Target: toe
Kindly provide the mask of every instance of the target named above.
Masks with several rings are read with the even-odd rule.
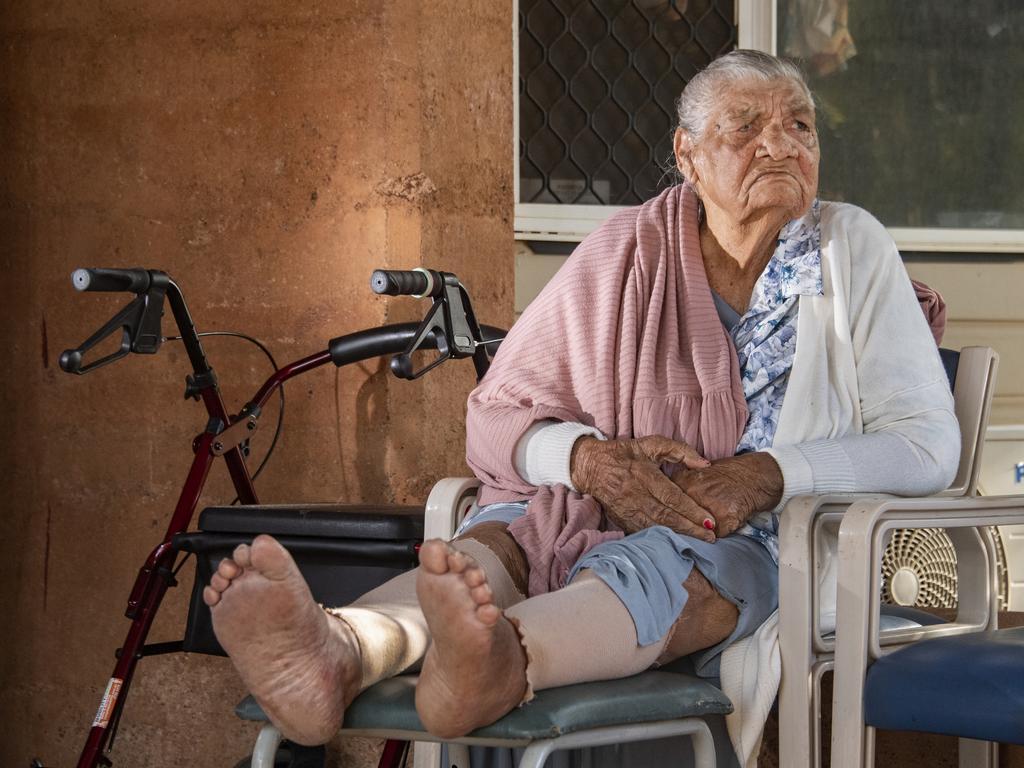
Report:
[[[210,607],[214,606],[220,601],[221,593],[208,585],[203,591],[203,599],[205,604]]]
[[[251,547],[247,544],[241,544],[237,546],[232,554],[232,559],[241,569],[251,567]]]
[[[477,587],[486,582],[486,575],[483,569],[478,566],[474,566],[467,569],[463,574],[463,578],[468,587],[473,588]]]
[[[488,584],[482,584],[471,589],[470,594],[475,603],[480,606],[493,601],[493,594],[491,589]]]
[[[210,581],[210,587],[219,593],[223,592],[230,585],[231,580],[222,576],[219,571],[213,574]]]
[[[435,539],[424,542],[420,549],[419,556],[421,567],[429,573],[438,574],[442,574],[448,572],[448,547],[441,539]]]
[[[291,575],[297,568],[287,550],[274,538],[265,534],[261,534],[254,539],[251,549],[251,558],[253,567],[260,571],[263,575],[271,579],[278,580],[284,579]]]
[[[464,573],[469,566],[471,561],[466,555],[458,551],[449,549],[447,556],[447,563],[449,571],[456,573]]]
[[[497,623],[501,615],[500,610],[492,603],[488,603],[483,605],[478,606],[476,610],[476,616],[479,621],[488,626],[492,626]]]
[[[241,572],[241,567],[232,559],[224,558],[219,564],[216,573],[226,579],[230,580],[236,578]]]

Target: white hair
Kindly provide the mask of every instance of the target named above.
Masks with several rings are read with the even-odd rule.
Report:
[[[714,109],[718,104],[725,87],[738,82],[755,80],[766,83],[781,80],[791,82],[806,98],[809,105],[813,111],[814,101],[803,72],[793,63],[756,50],[736,49],[715,60],[691,79],[677,99],[676,108],[679,126],[696,142],[700,139]]]

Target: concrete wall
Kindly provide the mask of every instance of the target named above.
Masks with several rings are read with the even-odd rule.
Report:
[[[126,300],[120,296],[73,293],[67,275],[78,265],[164,268],[180,282],[201,330],[241,330],[264,340],[281,362],[320,350],[332,336],[388,321],[414,319],[425,307],[407,299],[385,301],[366,287],[371,268],[425,265],[457,273],[471,289],[481,319],[501,326],[512,320],[511,6],[484,0],[315,3],[262,0],[243,4],[141,0],[82,3],[52,1],[5,4],[0,17],[0,288],[4,319],[0,339],[8,372],[0,385],[0,470],[5,481],[4,529],[0,539],[0,613],[7,621],[0,666],[0,765],[25,765],[37,754],[49,765],[74,765],[128,622],[121,615],[137,567],[160,537],[190,460],[189,441],[206,423],[200,406],[181,397],[187,360],[172,341],[155,357],[136,356],[83,378],[65,375],[55,366],[58,352],[83,340]],[[463,402],[474,380],[469,363],[455,364],[418,383],[399,382],[375,363],[314,372],[289,386],[285,434],[259,486],[264,501],[317,500],[419,501],[437,477],[463,471]],[[253,729],[237,724],[229,710],[243,692],[227,661],[178,655],[143,660],[113,754],[115,765],[154,766],[231,765],[246,752]],[[269,367],[255,349],[236,339],[209,339],[208,352],[234,408],[255,391]],[[166,601],[152,640],[180,639],[190,576]],[[222,469],[213,474],[203,503],[231,499]],[[255,450],[258,459],[267,446],[275,414],[269,412]],[[346,766],[366,763],[350,754]]]

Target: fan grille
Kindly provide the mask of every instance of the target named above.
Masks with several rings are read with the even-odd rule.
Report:
[[[957,593],[956,552],[951,540],[943,529],[897,529],[883,555],[882,565],[881,599],[883,603],[904,605],[922,608],[957,608]],[[998,602],[1000,610],[1008,610],[1008,573],[1003,542],[997,529],[991,529],[996,546]]]

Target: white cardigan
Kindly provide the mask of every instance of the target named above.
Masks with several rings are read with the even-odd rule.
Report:
[[[782,469],[785,485],[783,502],[796,495],[838,492],[885,492],[926,496],[944,489],[953,480],[959,460],[960,440],[951,391],[935,345],[895,245],[881,224],[864,210],[848,204],[821,203],[823,296],[800,296],[795,357],[771,453]],[[778,691],[781,676],[777,611],[755,634],[726,648],[721,661],[722,688],[736,706],[726,723],[741,766],[755,766],[765,720]],[[833,549],[826,553],[820,588],[822,631],[834,630],[836,589]]]

